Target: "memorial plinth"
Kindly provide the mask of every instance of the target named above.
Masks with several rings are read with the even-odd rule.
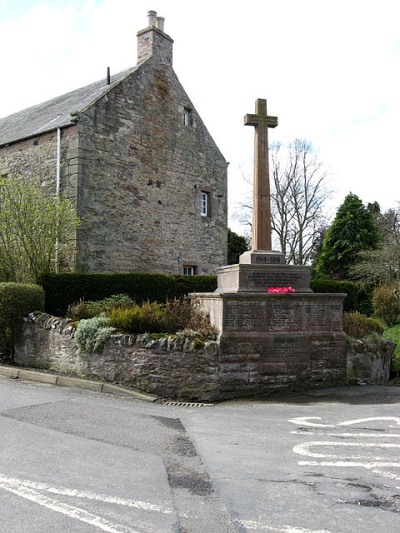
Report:
[[[219,332],[220,353],[219,358],[219,387],[221,399],[264,393],[279,389],[335,386],[346,383],[346,336],[343,330],[343,302],[345,294],[316,294],[310,288],[310,268],[305,266],[293,266],[280,263],[240,264],[221,267],[217,273],[218,285],[215,292],[193,294],[192,298],[209,316],[212,324]],[[295,292],[287,294],[271,294],[267,292],[270,287],[291,287]]]
[[[217,292],[192,294],[192,299],[209,315],[211,323],[219,330],[220,353],[219,358],[219,381],[220,399],[268,393],[278,389],[300,389],[343,385],[346,381],[346,363],[347,351],[346,336],[343,330],[343,301],[346,294],[320,294],[309,292],[297,292],[289,294],[268,294],[266,290],[255,292],[239,290],[230,292]]]
[[[253,264],[237,264],[223,267],[218,270],[218,293],[235,292],[253,292],[266,293],[268,288],[273,287],[292,287],[297,292],[304,293],[308,293],[312,292],[310,288],[310,271],[309,267],[301,266],[291,266],[276,264],[267,265]]]

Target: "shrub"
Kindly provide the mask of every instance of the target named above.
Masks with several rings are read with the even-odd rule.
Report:
[[[385,329],[385,325],[382,320],[378,319],[379,318],[368,317],[358,312],[350,312],[344,314],[344,329],[345,333],[351,337],[356,338],[362,338],[375,333],[381,335],[382,335]]]
[[[395,351],[392,358],[391,365],[391,375],[395,380],[396,384],[400,384],[400,324],[389,326],[384,332],[384,337],[385,337],[391,340],[396,344]]]
[[[313,279],[310,285],[312,290],[317,293],[346,293],[347,295],[344,301],[344,310],[347,312],[357,311],[363,314],[370,315],[372,314],[371,293],[370,289],[362,285],[362,284],[350,281],[339,281],[328,279]]]
[[[208,317],[199,309],[191,304],[188,298],[174,300],[165,304],[161,304],[156,302],[146,302],[140,306],[136,304],[130,307],[113,308],[108,315],[110,321],[110,325],[120,331],[127,333],[176,333],[180,331],[194,330],[196,333],[205,338],[216,337],[216,330],[211,325]]]
[[[80,321],[75,333],[75,338],[78,345],[79,352],[89,352],[87,353],[99,352],[115,330],[116,329],[110,326],[110,320],[104,315],[100,315],[95,317]]]
[[[22,323],[22,318],[33,311],[44,311],[44,291],[40,286],[32,284],[6,283],[0,283],[0,349],[2,345],[7,349],[12,351],[15,339],[19,333]]]
[[[374,314],[379,318],[385,321],[387,325],[394,325],[398,320],[400,312],[400,299],[396,292],[392,287],[386,286],[381,286],[374,289],[372,299]]]
[[[74,320],[88,319],[101,314],[102,313],[108,313],[113,309],[122,307],[126,307],[134,305],[133,300],[128,295],[118,294],[99,301],[88,301],[80,300],[78,303],[70,305],[67,312],[68,317]]]
[[[146,302],[141,305],[136,304],[130,307],[121,308],[117,308],[110,310],[109,315],[110,324],[120,331],[128,333],[153,333],[168,332],[166,327],[167,321],[165,306],[156,302]]]

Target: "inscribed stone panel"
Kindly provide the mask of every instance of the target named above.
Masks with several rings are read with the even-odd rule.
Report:
[[[227,302],[225,310],[224,324],[225,330],[233,330],[246,331],[263,330],[265,327],[265,301],[230,301],[232,302]]]
[[[322,302],[320,303],[314,302],[311,304],[306,304],[304,309],[305,323],[305,327],[307,331],[328,326],[328,330],[336,330],[341,329],[342,321],[342,308],[341,304]]]

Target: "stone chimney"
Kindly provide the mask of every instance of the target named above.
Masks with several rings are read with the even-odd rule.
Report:
[[[154,11],[148,11],[148,27],[142,30],[137,33],[138,43],[138,47],[137,62],[138,64],[152,57],[156,58],[161,62],[172,67],[173,40],[164,32],[164,17],[157,17],[157,13]]]

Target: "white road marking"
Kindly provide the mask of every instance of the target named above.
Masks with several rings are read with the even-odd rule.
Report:
[[[384,467],[400,467],[400,463],[384,462],[368,462],[368,463],[352,461],[300,461],[297,463],[301,466],[325,466],[348,467],[360,467],[364,468],[368,470],[373,470],[375,473],[375,468]]]
[[[349,433],[325,432],[323,436],[331,436],[341,438],[382,438],[383,436],[386,438],[400,438],[400,433],[396,434],[390,433],[381,434],[383,433]],[[310,431],[306,430],[296,430],[289,433],[293,434],[302,435],[307,435],[311,436],[320,435],[320,433]]]
[[[113,523],[102,517],[98,516],[78,507],[57,500],[39,492],[40,491],[47,493],[67,496],[91,500],[102,501],[106,503],[138,508],[142,510],[159,512],[164,513],[173,513],[170,509],[165,508],[145,502],[133,500],[126,500],[121,498],[59,487],[54,487],[50,485],[11,477],[0,474],[0,488],[51,510],[65,515],[71,518],[94,526],[103,531],[110,533],[139,533],[138,531],[122,524]]]
[[[317,435],[321,436],[321,432],[317,429],[336,428],[332,431],[324,432],[324,436],[343,440],[339,441],[314,441],[298,444],[293,447],[293,451],[300,455],[319,460],[298,461],[298,466],[314,466],[348,468],[363,468],[383,477],[396,481],[400,481],[400,476],[389,470],[400,468],[400,463],[374,453],[370,455],[340,454],[339,449],[350,448],[364,450],[380,450],[400,448],[399,444],[376,442],[370,442],[376,439],[400,439],[400,433],[383,433],[384,427],[396,429],[400,427],[400,417],[384,416],[380,417],[370,417],[344,421],[333,425],[312,422],[316,420],[322,420],[322,417],[299,417],[288,420],[294,424],[315,428],[309,432],[303,427],[290,433],[311,436]],[[380,426],[381,432],[364,432],[368,428],[363,427],[361,432],[341,432],[339,429],[368,423],[384,422]],[[339,453],[322,453],[323,449],[318,451],[310,449],[313,447],[327,447],[336,448]],[[343,439],[365,439],[363,441],[354,442]]]
[[[346,458],[351,459],[359,459],[381,461],[385,461],[384,457],[374,456],[368,457],[357,455],[352,455],[344,457],[339,455],[328,453],[321,453],[313,452],[309,449],[312,447],[347,447],[358,448],[389,449],[395,448],[400,449],[400,444],[382,443],[347,442],[327,441],[313,441],[305,443],[299,444],[293,447],[294,452],[300,455],[317,458],[336,458],[342,459]],[[400,463],[398,463],[399,467]]]
[[[396,423],[388,426],[391,427],[400,427],[400,417],[394,417],[390,416],[386,417],[385,416],[381,417],[371,417],[340,422],[336,426],[347,426],[369,422],[384,421],[391,421]],[[311,422],[311,420],[322,420],[322,417],[297,417],[287,420],[291,423],[296,424],[300,424],[311,427],[320,428],[331,428],[335,427],[335,424],[326,424]]]
[[[84,491],[80,491],[75,489],[70,489],[62,487],[55,487],[47,484],[41,483],[9,477],[0,474],[0,484],[1,482],[17,486],[23,486],[41,491],[44,491],[49,493],[93,500],[100,501],[107,503],[137,508],[148,511],[160,512],[166,514],[171,514],[173,510],[164,507],[137,500],[128,500],[121,498],[107,495]]]
[[[346,426],[375,421],[392,421],[396,423],[393,425],[389,425],[389,427],[394,427],[399,426],[400,428],[400,418],[398,417],[368,417],[370,418],[365,418],[347,421],[341,422],[337,425],[340,426]]]
[[[265,530],[270,532],[281,533],[331,533],[327,529],[321,530],[312,530],[307,528],[295,527],[286,525],[278,527],[274,527],[260,522],[254,521],[245,520],[243,521],[239,521],[242,526],[249,530]]]
[[[320,417],[295,417],[297,418],[289,419],[289,423],[290,422],[294,424],[302,424],[306,426],[324,428],[332,428],[335,426],[331,424],[323,424],[311,422],[308,421],[313,420],[322,420],[322,418]]]
[[[108,533],[138,533],[138,532],[129,528],[119,525],[113,524],[107,520],[79,508],[63,503],[57,501],[25,487],[14,488],[5,484],[3,486],[0,482],[0,487],[7,491],[56,512],[63,514],[71,518],[94,526]]]

